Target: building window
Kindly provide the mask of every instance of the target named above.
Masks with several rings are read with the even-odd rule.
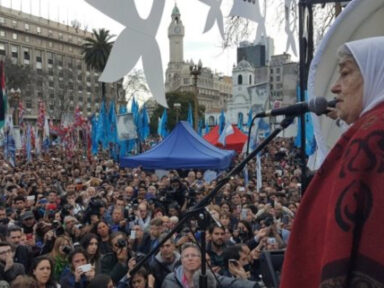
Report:
[[[18,36],[17,33],[13,33],[12,36],[13,40],[17,40]]]
[[[18,47],[16,46],[12,46],[11,49],[11,53],[12,61],[15,65],[17,63],[18,57]]]
[[[49,41],[48,44],[49,47],[52,48],[53,48],[53,43]]]
[[[26,108],[32,109],[32,101],[26,101]]]
[[[37,26],[36,29],[37,33],[41,33],[41,27]]]
[[[277,76],[276,79],[277,82],[281,81],[281,77],[279,76]]]
[[[5,37],[6,33],[5,35],[5,31],[1,30],[0,32],[0,36],[3,37]]]
[[[30,64],[30,53],[29,48],[23,48],[24,60],[24,64]]]
[[[28,23],[25,23],[25,30],[29,30],[30,28]]]
[[[53,66],[53,54],[49,52],[45,55],[47,55],[47,60],[48,68],[52,68]]]
[[[5,44],[4,43],[0,43],[0,55],[1,55],[5,56],[6,54]]]
[[[279,75],[280,72],[280,68],[277,68],[276,71]]]
[[[0,17],[0,23],[4,24],[5,22],[5,21],[4,17]]]
[[[79,74],[78,77],[78,81],[82,81],[82,74]]]
[[[42,52],[38,50],[36,52],[36,68],[38,69],[42,69]]]
[[[30,42],[30,40],[29,36],[25,36],[25,42]]]
[[[252,84],[252,75],[249,75],[249,84]]]
[[[54,87],[54,82],[53,81],[49,81],[49,87]]]
[[[242,75],[238,75],[238,82],[237,80],[238,84],[238,85],[242,85],[243,81]]]
[[[17,26],[17,21],[15,20],[13,20],[12,23],[13,26]]]

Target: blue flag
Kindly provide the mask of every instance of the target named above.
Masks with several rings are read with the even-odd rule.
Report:
[[[222,110],[220,115],[219,118],[219,134],[221,134],[225,126],[225,121],[226,123],[225,119],[224,110]]]
[[[313,154],[316,150],[317,146],[314,134],[314,130],[310,113],[306,113],[304,114],[305,122],[305,133],[306,137],[305,142],[305,151],[307,156],[309,156]],[[301,117],[298,117],[298,124],[297,135],[294,142],[295,146],[299,148],[301,147]],[[300,88],[298,85],[297,90],[297,96],[299,100],[300,94]],[[308,101],[308,95],[306,90],[305,93],[305,101]]]
[[[163,138],[165,138],[167,135],[167,128],[166,130],[167,122],[167,112],[165,108],[162,115],[162,116],[159,122],[158,130],[158,134]]]
[[[252,114],[252,109],[251,107],[248,113],[248,119],[247,124],[248,130],[250,128],[252,121],[252,117],[253,119]]]
[[[26,136],[26,147],[27,161],[30,162],[31,162],[32,158],[31,151],[32,147],[31,146],[31,128],[30,124],[28,124]]]
[[[108,125],[108,121],[106,113],[105,103],[106,102],[102,101],[98,118],[97,126],[96,131],[96,140],[97,146],[100,142],[101,143],[104,150],[108,147],[108,131],[107,133]]]
[[[112,100],[109,108],[108,119],[108,123],[109,127],[108,132],[108,143],[112,150],[111,151],[112,157],[116,160],[118,156],[118,144],[117,125],[115,109],[115,104]]]
[[[5,136],[3,146],[4,144],[4,158],[14,167],[15,167],[16,159],[15,154],[16,156],[16,149],[14,137],[13,137],[11,129],[7,129],[6,135]]]
[[[238,123],[237,125],[239,130],[242,131],[243,131],[243,113],[239,113],[238,118]]]
[[[96,140],[96,135],[97,125],[97,121],[98,123],[96,115],[92,115],[91,120],[92,130],[91,130],[92,148],[91,150],[93,155],[96,155],[98,151],[98,144]]]
[[[145,140],[149,137],[150,131],[149,122],[149,118],[147,110],[145,106],[143,106],[143,108],[141,112],[142,126],[142,139]]]
[[[201,137],[202,136],[203,124],[203,119],[200,119],[199,122],[198,129],[198,133]]]
[[[187,121],[191,126],[192,128],[193,126],[193,122],[192,107],[190,103],[189,102],[188,110],[188,114]]]

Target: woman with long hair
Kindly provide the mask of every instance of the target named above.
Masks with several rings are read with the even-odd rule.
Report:
[[[89,263],[95,267],[95,271],[97,275],[101,271],[100,262],[99,241],[99,239],[96,234],[90,233],[83,236],[80,242],[81,247],[83,248],[86,253],[87,254]]]
[[[96,223],[92,232],[98,236],[99,236],[100,240],[99,245],[99,251],[101,255],[105,255],[105,254],[113,252],[112,247],[110,243],[110,230],[108,224],[104,221],[102,220],[97,223]]]
[[[93,266],[89,264],[87,255],[85,251],[81,248],[77,248],[71,252],[68,258],[69,263],[69,267],[66,268],[60,280],[60,285],[64,288],[74,288],[72,287],[81,288],[86,288],[95,275],[95,270]]]
[[[68,265],[68,262],[67,257],[71,249],[72,249],[71,240],[69,237],[63,235],[56,238],[53,249],[52,250],[49,255],[53,260],[54,262],[53,272],[54,278],[57,282],[60,279],[61,275],[64,270]]]
[[[38,282],[39,288],[57,288],[58,286],[55,280],[54,281],[53,268],[53,263],[51,259],[47,256],[40,256],[35,258],[34,258],[32,263],[31,270],[31,276]]]

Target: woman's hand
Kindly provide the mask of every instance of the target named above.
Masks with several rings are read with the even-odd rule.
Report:
[[[75,280],[75,282],[80,282],[81,276],[83,273],[82,269],[79,267],[77,267],[74,272]]]
[[[148,277],[148,283],[147,281],[148,285],[147,284],[148,288],[154,288],[155,280],[154,276],[151,274],[149,274]]]
[[[92,266],[91,270],[85,273],[85,275],[89,281],[93,279],[95,275],[95,268],[96,267]]]
[[[228,264],[229,270],[230,273],[238,278],[245,279],[249,278],[248,277],[248,274],[244,269],[238,262],[239,261],[233,262],[230,261]]]

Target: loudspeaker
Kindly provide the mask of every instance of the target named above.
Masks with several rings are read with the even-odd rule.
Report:
[[[262,276],[262,280],[267,287],[279,288],[280,278],[281,272],[284,259],[285,250],[277,250],[273,251],[263,251],[260,257],[260,268]]]

